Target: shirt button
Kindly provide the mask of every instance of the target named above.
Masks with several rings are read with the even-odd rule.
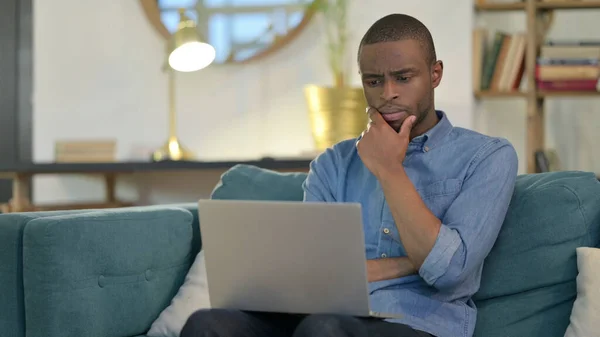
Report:
[[[382,258],[386,258],[387,256],[387,254],[383,253],[381,255]]]
[[[385,234],[389,234],[390,232],[391,231],[387,228],[384,228],[383,231]]]
[[[425,146],[424,149],[425,152],[428,152],[429,151],[429,147],[427,146]]]

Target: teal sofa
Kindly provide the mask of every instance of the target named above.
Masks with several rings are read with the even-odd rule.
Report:
[[[201,247],[196,203],[137,207],[119,209],[10,214],[0,215],[0,337],[112,337],[143,336],[162,310],[168,306],[184,280],[187,271]],[[576,296],[576,247],[598,247],[600,242],[600,184],[592,173],[581,172],[562,172],[519,176],[512,201],[502,231],[485,264],[481,287],[475,298],[479,310],[476,337],[562,337],[569,323],[570,312]],[[211,196],[220,199],[301,200],[304,173],[278,173],[250,166],[239,165],[226,172]]]

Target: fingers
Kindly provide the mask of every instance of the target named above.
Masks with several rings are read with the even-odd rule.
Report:
[[[413,126],[416,120],[416,116],[409,116],[402,124],[399,134],[401,136],[409,136]]]
[[[369,107],[367,109],[367,114],[368,114],[372,124],[381,124],[382,122],[384,123],[385,121],[381,115],[375,108]]]

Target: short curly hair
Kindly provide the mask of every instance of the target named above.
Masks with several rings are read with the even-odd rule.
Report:
[[[423,48],[426,54],[428,63],[431,64],[435,63],[437,59],[435,48],[432,36],[428,28],[419,20],[411,16],[404,14],[390,14],[376,21],[368,30],[365,34],[360,43],[358,51],[358,59],[360,59],[360,54],[363,46],[383,42],[390,42],[410,39],[418,41]]]

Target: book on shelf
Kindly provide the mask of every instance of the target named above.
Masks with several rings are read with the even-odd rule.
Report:
[[[525,1],[526,0],[477,0],[477,3],[480,4],[508,4],[521,3]]]
[[[518,91],[522,84],[525,67],[525,56],[527,39],[525,33],[519,33],[511,34],[501,31],[496,31],[490,36],[486,28],[476,28],[473,33],[473,80],[475,91],[512,92]]]
[[[595,2],[598,0],[539,0],[540,2],[553,3],[557,2],[561,3],[570,2],[574,3],[587,2]]]
[[[541,48],[539,57],[536,66],[536,84],[538,89],[546,91],[600,91],[600,41],[579,40],[549,40]]]
[[[79,163],[116,162],[116,140],[108,139],[86,139],[84,140],[60,140],[55,143],[55,156],[54,161],[58,163]]]

